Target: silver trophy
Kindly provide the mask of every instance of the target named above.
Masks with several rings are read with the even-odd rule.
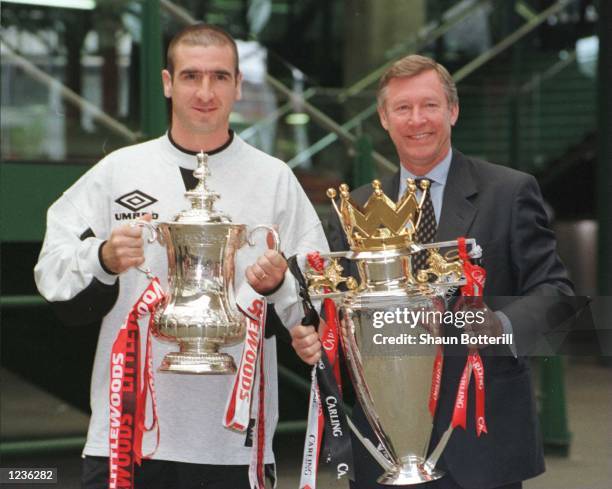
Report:
[[[421,344],[419,338],[437,338],[440,334],[440,325],[435,322],[436,314],[445,311],[445,297],[450,289],[464,284],[462,263],[453,257],[441,255],[440,249],[457,247],[457,241],[424,244],[415,243],[413,239],[419,224],[421,211],[430,184],[426,181],[421,182],[421,198],[417,200],[416,183],[409,179],[406,192],[398,202],[392,201],[383,193],[379,181],[373,181],[374,192],[363,207],[353,202],[347,185],[340,186],[340,207],[335,204],[336,190],[330,189],[328,193],[348,239],[351,251],[322,254],[327,264],[322,271],[309,270],[306,274],[312,298],[333,298],[340,307],[341,340],[349,371],[359,400],[383,450],[379,452],[369,440],[357,435],[384,470],[377,482],[388,485],[410,485],[436,480],[445,474],[435,466],[448,438],[439,444],[428,458],[427,453],[433,420],[428,408],[432,382],[432,374],[437,347],[434,341]],[[340,258],[355,261],[359,274],[359,281],[341,276]],[[412,271],[412,257],[419,252],[427,252],[427,269]],[[434,318],[426,321],[408,324],[404,319],[409,317]],[[337,285],[344,283],[345,291],[337,291]],[[391,319],[381,327],[380,318]],[[475,246],[474,240],[467,240],[468,246]],[[395,338],[391,344],[383,338]]]
[[[159,370],[163,372],[198,374],[231,374],[236,372],[236,365],[231,355],[219,352],[218,348],[234,345],[244,340],[246,329],[245,317],[235,305],[234,281],[236,251],[246,244],[253,246],[252,234],[259,229],[265,229],[272,233],[277,251],[279,246],[279,237],[274,227],[263,225],[255,226],[249,232],[246,225],[233,223],[230,218],[214,208],[214,203],[220,196],[208,188],[207,179],[210,174],[207,162],[207,155],[202,152],[197,155],[198,166],[193,175],[200,181],[195,188],[185,193],[192,207],[177,214],[171,222],[151,223],[140,221],[136,224],[145,227],[152,233],[149,242],[159,241],[166,248],[168,261],[168,291],[165,299],[155,311],[153,333],[156,337],[179,343],[180,351],[168,353],[163,360]]]

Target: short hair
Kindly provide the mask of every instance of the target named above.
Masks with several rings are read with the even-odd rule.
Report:
[[[456,86],[449,72],[443,66],[432,59],[424,56],[412,54],[405,57],[395,62],[382,76],[379,83],[377,95],[377,102],[379,107],[384,106],[386,95],[386,89],[391,80],[395,78],[410,78],[420,74],[426,71],[432,70],[436,72],[442,84],[449,106],[453,106],[458,104],[458,96]]]
[[[231,35],[223,29],[215,25],[200,23],[188,26],[175,35],[168,46],[166,60],[167,69],[173,76],[174,68],[174,52],[178,45],[197,46],[227,46],[231,48],[234,56],[235,77],[239,72],[239,58],[237,46],[235,41]]]

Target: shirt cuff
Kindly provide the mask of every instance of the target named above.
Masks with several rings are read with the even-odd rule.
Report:
[[[110,273],[102,266],[101,259],[101,248],[104,242],[103,240],[96,238],[88,238],[83,242],[87,244],[84,251],[84,262],[88,272],[92,275],[99,281],[106,285],[112,285],[117,281],[118,275],[116,274]]]

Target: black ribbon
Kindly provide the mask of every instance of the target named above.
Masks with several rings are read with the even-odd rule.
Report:
[[[324,463],[333,465],[336,472],[336,476],[338,480],[346,478],[354,479],[351,439],[346,415],[340,391],[333,373],[333,369],[325,352],[323,352],[319,361],[315,366],[320,396],[320,400],[324,415],[325,421],[322,449]],[[308,292],[307,283],[297,263],[297,259],[295,255],[287,259],[289,269],[299,284],[299,294],[302,300],[304,316],[300,324],[314,326],[317,331],[320,323],[319,315],[313,306]]]

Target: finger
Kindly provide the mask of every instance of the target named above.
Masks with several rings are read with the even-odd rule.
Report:
[[[259,283],[259,279],[258,278],[253,271],[253,267],[248,267],[245,273],[247,280],[250,285],[254,287],[255,285]]]
[[[257,266],[253,268],[253,271],[255,275],[260,282],[265,282],[269,275],[262,267],[258,266]]]
[[[128,225],[124,225],[117,228],[113,230],[113,234],[118,236],[137,237],[141,237],[142,233],[142,227],[135,224],[130,224]]]
[[[267,258],[267,259],[273,266],[278,267],[284,266],[286,265],[286,261],[284,257],[279,253],[273,250],[267,250],[264,254],[263,256]]]
[[[273,233],[272,232],[268,232],[266,238],[266,242],[267,246],[270,250],[274,250],[276,246],[276,241]]]
[[[301,338],[295,338],[292,342],[295,346],[296,349],[303,349],[310,348],[316,345],[320,345],[319,336],[315,333]]]
[[[320,358],[321,350],[320,345],[313,345],[312,347],[299,349],[295,350],[299,357],[306,361],[307,359],[312,360]]]
[[[309,345],[302,344],[293,346],[295,350],[300,352],[304,355],[309,356],[311,356],[315,354],[319,351],[320,351],[322,347],[319,341],[318,340],[313,343]]]
[[[117,273],[122,273],[134,267],[138,267],[144,264],[144,257],[139,258],[123,258],[118,260],[116,265],[114,269]]]
[[[264,255],[263,255],[257,258],[256,265],[263,269],[270,269],[274,268],[272,264],[268,258]]]
[[[145,259],[143,256],[139,257],[130,258],[129,261],[131,267],[144,265]]]
[[[124,258],[136,259],[137,258],[144,258],[144,253],[142,248],[134,247],[125,247],[118,250],[117,253],[118,256]]]
[[[290,332],[292,337],[300,339],[308,336],[313,334],[317,335],[316,331],[314,327],[310,325],[307,326],[303,325],[298,325],[292,328]]]
[[[286,271],[287,267],[282,264],[278,266],[269,262],[265,263],[257,264],[266,275],[271,276],[275,278],[275,280],[281,279],[284,275]]]
[[[322,353],[323,352],[319,351],[318,352],[311,356],[300,356],[301,360],[310,365],[314,365],[320,360]]]
[[[112,238],[112,243],[114,247],[118,249],[125,248],[129,248],[144,249],[144,241],[141,237],[123,236],[116,236]]]

